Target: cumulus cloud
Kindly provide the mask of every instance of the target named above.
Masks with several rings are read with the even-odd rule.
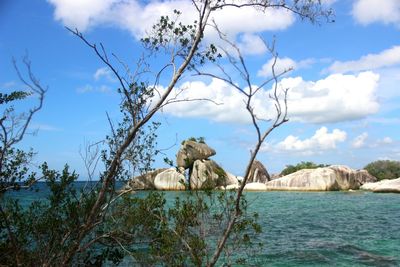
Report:
[[[188,82],[184,83],[181,87],[173,92],[170,98],[171,99],[177,98],[185,100],[196,99],[208,99],[213,101],[185,101],[168,105],[163,110],[164,112],[178,117],[196,117],[207,118],[214,121],[220,122],[249,123],[251,118],[245,109],[244,101],[245,99],[241,93],[226,83],[217,79],[213,79],[209,84],[200,81]],[[261,107],[262,111],[266,112],[265,108]]]
[[[173,18],[173,10],[180,10],[182,13],[180,20],[185,23],[192,23],[197,17],[196,10],[191,1],[181,0],[155,1],[144,2],[133,0],[105,0],[103,1],[91,0],[84,1],[80,0],[47,0],[55,7],[54,18],[65,25],[73,28],[77,28],[81,31],[85,31],[91,28],[102,25],[112,25],[122,29],[130,31],[133,36],[137,38],[141,38],[150,30],[152,25],[159,20],[161,15],[169,15]],[[238,40],[250,54],[265,53],[265,47],[262,42],[253,34],[271,30],[281,30],[285,29],[294,23],[295,19],[294,14],[282,9],[268,9],[263,13],[253,8],[244,8],[240,9],[229,7],[224,9],[215,11],[212,18],[223,32],[227,34],[229,38],[235,39],[239,36],[241,40]],[[209,27],[205,34],[206,40],[215,40],[218,34]]]
[[[274,68],[274,71],[277,76],[281,73],[290,69],[297,70],[304,68],[310,67],[315,61],[314,59],[308,59],[297,62],[290,58],[286,57],[282,58],[277,58]],[[272,67],[275,61],[272,57],[267,63],[265,63],[257,73],[258,76],[265,77],[271,77],[272,75]]]
[[[361,59],[350,61],[336,61],[329,67],[324,72],[337,73],[356,72],[366,70],[373,70],[382,68],[387,67],[391,67],[396,65],[400,65],[400,46],[393,46],[393,47],[376,54],[369,54],[360,58]]]
[[[300,77],[282,79],[281,84],[282,88],[290,88],[288,98],[288,108],[289,118],[296,121],[318,123],[322,123],[346,121],[360,119],[377,112],[379,108],[375,93],[378,85],[379,75],[372,72],[363,72],[356,75],[352,75],[334,74],[315,82],[311,81],[305,81]]]
[[[92,26],[94,26],[103,20],[106,16],[113,4],[117,2],[116,0],[104,0],[100,1],[96,0],[87,0],[83,1],[77,0],[49,0],[47,1],[55,7],[54,16],[55,19],[61,21],[65,25],[70,27],[77,28],[83,31],[86,30]]]
[[[386,1],[378,0],[358,0],[354,2],[352,12],[353,16],[357,22],[361,24],[366,25],[373,23],[393,24],[400,28],[400,1],[396,0],[384,0]]]
[[[365,142],[368,137],[368,133],[365,132],[361,134],[355,138],[354,139],[352,143],[352,147],[355,148],[361,148],[365,146]]]
[[[258,35],[246,33],[239,37],[238,48],[242,51],[244,55],[256,55],[265,53],[267,50],[267,48],[265,44],[261,38]]]
[[[290,120],[311,123],[324,123],[346,121],[364,118],[378,111],[379,105],[375,96],[375,92],[379,76],[371,72],[366,72],[356,75],[348,75],[336,74],[315,82],[311,81],[305,81],[300,77],[282,79],[279,86],[283,88],[289,88],[288,103],[288,114]],[[245,108],[245,96],[223,81],[213,79],[209,84],[202,81],[186,82],[173,92],[171,98],[186,99],[209,99],[214,101],[179,102],[166,106],[163,112],[180,117],[194,117],[207,118],[214,121],[220,122],[251,123],[251,118]],[[261,90],[253,97],[253,105],[258,118],[271,119],[275,114],[275,108],[269,97],[272,89],[267,90]]]
[[[312,137],[302,140],[299,137],[291,135],[287,136],[284,140],[278,143],[275,147],[280,150],[287,151],[293,151],[302,152],[307,154],[311,154],[321,150],[330,150],[335,149],[337,144],[345,141],[347,136],[346,132],[338,129],[334,129],[330,134],[326,127],[322,127],[318,129]]]

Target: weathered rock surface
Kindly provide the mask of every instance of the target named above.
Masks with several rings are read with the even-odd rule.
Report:
[[[278,174],[274,174],[270,175],[270,180],[273,180],[278,179],[284,176],[280,175],[282,174],[276,173]]]
[[[396,178],[398,179],[387,180],[383,180],[378,182],[372,183],[367,183],[361,186],[360,189],[369,191],[385,193],[400,193],[400,178]]]
[[[178,167],[182,167],[186,169],[190,167],[196,160],[208,159],[209,157],[214,155],[216,154],[215,150],[210,147],[206,144],[205,143],[201,143],[189,140],[185,140],[182,145],[180,149],[177,154],[177,159],[176,157],[177,165]]]
[[[270,181],[266,183],[268,190],[283,190],[314,191],[329,191],[357,189],[366,181],[376,181],[376,178],[365,171],[357,171],[345,166],[337,165],[327,167],[314,169],[304,169],[280,178]]]
[[[226,186],[233,185],[238,185],[239,183],[239,181],[238,176],[236,176],[228,172],[226,172],[227,176],[226,182]]]
[[[220,186],[226,186],[231,180],[228,175],[215,161],[211,160],[196,160],[193,165],[193,168],[190,177],[190,189],[213,189]]]
[[[239,189],[240,185],[238,184],[230,184],[232,185],[228,185],[225,187],[224,187],[220,189],[230,190],[234,190]]]
[[[185,190],[185,177],[182,173],[177,172],[175,168],[171,168],[171,169],[164,170],[164,171],[156,175],[154,181],[154,185],[157,190]]]
[[[163,169],[159,169],[152,171],[148,172],[142,175],[135,177],[128,182],[128,187],[134,190],[151,190],[155,189],[154,180],[157,175],[162,172],[168,169],[164,168],[161,168]]]
[[[366,183],[373,183],[378,181],[376,177],[372,175],[366,170],[357,170],[355,174],[356,178],[356,179],[360,185],[360,186]]]
[[[339,187],[336,181],[336,175],[334,170],[327,168],[319,168],[317,169],[304,169],[280,178],[267,182],[266,186],[268,190],[286,190],[290,191],[294,190],[305,191],[322,191],[339,190]]]
[[[251,183],[247,183],[244,188],[245,191],[266,191],[268,189],[266,184],[265,183],[253,182]]]
[[[342,165],[332,165],[326,168],[330,168],[334,170],[337,176],[337,181],[339,184],[340,190],[357,189],[362,185],[367,182],[376,182],[377,178],[369,174],[368,171],[364,170],[354,170],[346,166]]]
[[[270,176],[268,172],[262,163],[256,160],[252,164],[249,175],[249,180],[248,178],[247,183],[265,183],[270,180]]]

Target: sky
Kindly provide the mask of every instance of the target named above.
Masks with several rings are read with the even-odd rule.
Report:
[[[274,130],[263,145],[258,158],[271,173],[279,173],[286,165],[306,161],[327,164],[342,164],[358,169],[373,161],[383,159],[400,160],[400,38],[400,0],[324,0],[325,7],[335,9],[335,23],[328,23],[323,20],[316,24],[301,20],[293,14],[282,10],[269,10],[264,14],[252,9],[218,11],[214,18],[220,28],[242,51],[254,83],[258,84],[270,77],[272,59],[265,44],[275,40],[275,50],[278,54],[276,71],[294,68],[280,79],[279,86],[288,89],[288,112],[289,122]],[[8,91],[23,88],[12,65],[12,57],[16,59],[23,70],[22,57],[28,55],[32,63],[33,72],[48,89],[43,108],[31,123],[29,134],[20,146],[33,148],[37,153],[35,163],[47,161],[50,167],[60,169],[67,163],[84,178],[86,174],[80,153],[88,142],[99,142],[110,132],[106,113],[116,122],[120,118],[116,79],[83,42],[66,30],[65,26],[79,29],[90,42],[102,43],[110,54],[114,54],[133,69],[143,50],[140,40],[159,17],[177,9],[182,11],[182,21],[192,21],[194,12],[190,1],[80,0],[0,0],[0,90]],[[218,80],[186,74],[173,93],[183,89],[180,98],[209,98],[220,105],[205,101],[182,102],[167,106],[153,119],[162,123],[158,131],[158,146],[163,152],[156,160],[154,167],[165,167],[162,158],[167,156],[173,160],[182,140],[191,137],[204,137],[206,142],[218,152],[213,158],[231,173],[242,175],[256,140],[255,132],[243,102],[243,95],[225,83]],[[254,97],[255,109],[261,118],[273,118],[275,112],[267,96],[274,84],[269,84]],[[220,44],[215,33],[207,29],[204,42]],[[242,83],[232,68],[227,67],[236,83]],[[161,57],[149,63],[156,67],[165,59]],[[36,99],[29,99],[20,109],[26,108]],[[214,71],[215,67],[205,65],[206,71]],[[164,78],[160,86],[167,86]]]

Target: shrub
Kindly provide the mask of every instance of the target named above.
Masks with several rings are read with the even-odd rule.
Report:
[[[302,169],[315,169],[321,167],[326,167],[330,165],[322,164],[316,164],[312,162],[306,162],[302,161],[296,165],[287,165],[283,171],[282,169],[281,175],[284,176],[293,173]]]
[[[378,180],[399,178],[400,176],[400,161],[383,160],[379,160],[370,163],[365,166],[364,169],[368,171],[371,175],[375,176]]]

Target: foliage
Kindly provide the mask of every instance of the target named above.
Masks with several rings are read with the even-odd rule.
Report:
[[[369,163],[363,168],[368,171],[371,175],[375,176],[378,180],[389,179],[395,179],[400,177],[400,161],[386,160],[380,160]]]
[[[14,67],[21,81],[28,89],[24,91],[19,90],[8,93],[0,93],[0,126],[0,199],[6,190],[18,189],[22,186],[28,186],[35,181],[34,174],[28,174],[29,165],[34,155],[33,151],[24,151],[16,147],[19,142],[24,138],[31,120],[34,115],[41,109],[46,91],[41,85],[31,71],[31,64],[28,58],[24,56],[23,61],[26,68],[27,74],[29,81],[24,78],[17,65],[15,59],[13,61]],[[37,104],[31,107],[28,111],[16,113],[15,108],[15,104],[26,99],[29,95],[33,98],[37,98]],[[23,185],[20,181],[24,181]]]
[[[318,164],[311,162],[305,162],[303,161],[295,165],[287,165],[283,171],[282,169],[281,175],[284,176],[298,171],[304,169],[314,169],[322,167],[327,167],[330,165],[324,164]]]
[[[129,251],[130,261],[148,266],[160,265],[173,266],[202,266],[206,264],[215,247],[215,237],[221,234],[233,209],[233,205],[235,198],[235,192],[192,191],[180,197],[176,197],[174,201],[170,197],[167,201],[164,194],[157,192],[151,192],[142,197],[125,196],[122,201],[116,204],[114,218],[112,224],[113,230],[121,232],[120,241],[131,245]],[[254,235],[261,231],[261,226],[257,223],[258,215],[247,213],[247,203],[244,199],[241,203],[243,211],[243,217],[238,222],[235,229],[235,233],[230,239],[225,249],[224,256],[225,261],[243,261],[243,259],[231,254],[245,248],[251,248],[254,240]]]
[[[2,104],[6,104],[13,101],[17,100],[21,100],[25,98],[30,95],[30,93],[25,91],[14,91],[9,94],[1,93],[0,94],[0,105]]]
[[[28,167],[34,153],[16,149],[16,144],[22,140],[33,115],[41,109],[45,91],[31,72],[29,62],[25,61],[31,83],[25,81],[17,68],[20,79],[32,92],[23,93],[19,91],[9,94],[0,94],[1,105],[24,99],[30,93],[37,94],[40,102],[16,122],[13,107],[9,107],[0,119],[1,132],[0,167],[1,182],[0,225],[0,247],[1,263],[13,266],[98,266],[110,261],[117,264],[129,256],[132,262],[143,265],[202,266],[213,266],[222,258],[227,265],[245,264],[245,257],[234,257],[239,251],[252,249],[255,237],[261,230],[256,214],[247,214],[247,202],[242,194],[245,181],[238,191],[226,192],[190,192],[172,203],[159,193],[129,195],[118,190],[116,181],[123,181],[135,174],[150,170],[156,154],[156,133],[159,123],[153,121],[153,116],[166,105],[180,100],[168,98],[186,71],[194,71],[208,62],[215,62],[222,58],[216,46],[202,43],[206,28],[211,25],[211,13],[227,6],[239,8],[258,8],[262,11],[271,7],[287,9],[314,22],[317,15],[322,14],[320,1],[261,1],[255,0],[233,4],[228,1],[192,1],[199,15],[191,25],[179,22],[180,11],[174,11],[174,19],[164,15],[153,28],[149,36],[141,40],[147,53],[139,61],[133,72],[115,56],[109,58],[102,44],[98,46],[87,41],[78,30],[69,30],[82,40],[110,70],[119,82],[121,121],[116,124],[109,119],[111,132],[98,146],[103,145],[100,156],[104,164],[99,183],[89,183],[78,191],[74,184],[78,176],[66,166],[62,172],[50,170],[46,163],[40,166],[41,176],[30,172]],[[50,191],[45,201],[36,201],[26,208],[22,207],[17,200],[9,197],[7,191],[20,188],[20,181],[36,182],[39,178],[45,180]],[[249,161],[250,167],[267,135],[275,128],[288,120],[275,93],[278,115],[272,127],[261,135],[256,116],[252,112],[251,98],[259,90],[250,88],[249,94],[244,92],[248,98],[246,105],[257,131],[258,141]],[[157,70],[150,70],[147,60],[160,54],[169,60]],[[170,81],[161,93],[159,89],[160,78],[165,72],[169,72]],[[250,76],[246,69],[239,75],[245,78],[248,85]],[[88,171],[96,157],[96,152],[90,159],[87,167]],[[238,61],[228,56],[230,63],[237,67]],[[116,59],[121,70],[114,66],[110,59]],[[221,179],[225,176],[219,172],[217,176]],[[199,138],[197,142],[204,142],[204,138]],[[240,56],[240,65],[245,63]],[[19,129],[14,132],[7,129]],[[231,78],[230,83],[235,84]]]
[[[79,176],[75,173],[70,171],[68,166],[66,165],[62,172],[49,169],[46,162],[40,166],[41,173],[49,191],[46,198],[36,200],[27,207],[21,206],[17,199],[5,196],[4,200],[5,204],[1,214],[9,220],[1,220],[0,227],[0,255],[2,255],[1,263],[12,267],[16,261],[25,266],[60,266],[64,263],[63,255],[68,252],[71,246],[78,239],[79,230],[93,203],[96,199],[96,185],[90,184],[90,190],[77,189],[74,183]],[[91,250],[86,254],[77,254],[73,261],[74,265],[84,265],[90,262],[103,262],[107,259],[118,263],[118,257],[115,256],[116,251],[108,249],[102,250],[100,255],[96,249]],[[118,252],[120,256],[123,253]]]

